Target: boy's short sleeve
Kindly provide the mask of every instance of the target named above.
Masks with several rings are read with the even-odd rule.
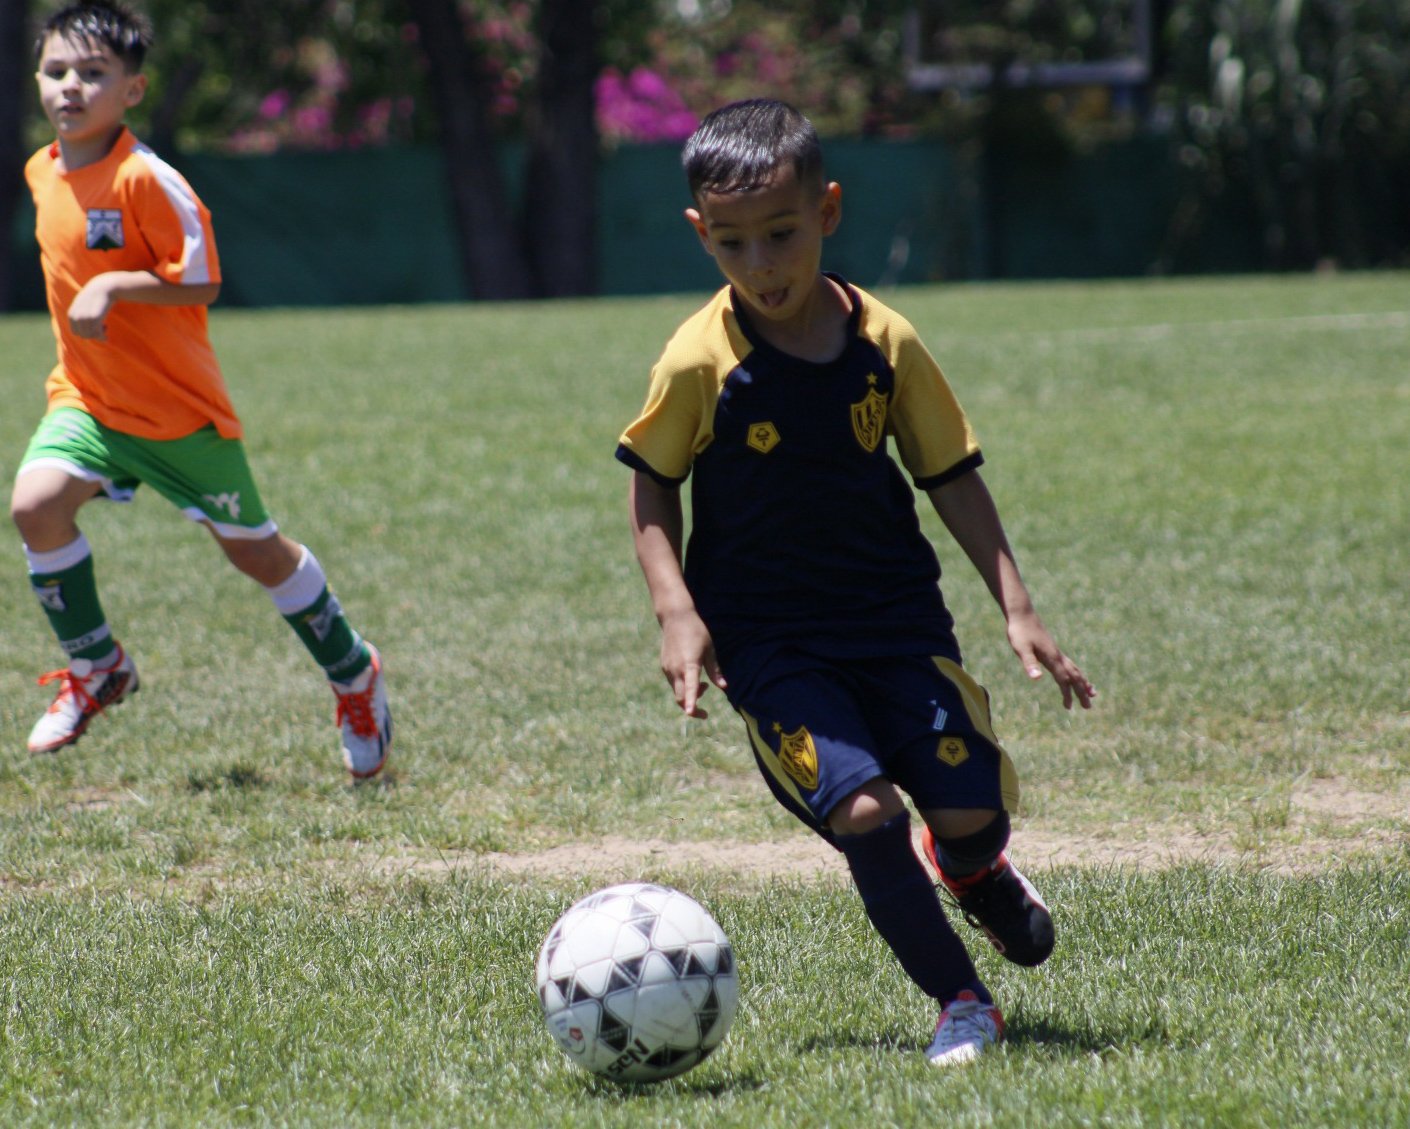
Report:
[[[151,271],[164,281],[173,284],[199,285],[220,282],[220,269],[210,213],[182,176],[166,163],[139,148],[149,175],[131,178],[129,185],[141,234],[153,256]]]
[[[649,389],[643,410],[621,435],[616,454],[618,460],[666,485],[679,485],[688,477],[695,457],[707,448],[714,439],[715,411],[722,382],[747,347],[729,311],[727,289],[678,329],[652,370]]]
[[[919,489],[931,489],[978,467],[983,461],[978,441],[965,414],[939,366],[910,325],[899,318],[890,331],[896,377],[896,390],[889,414],[889,424],[901,461]]]
[[[619,441],[618,458],[635,469],[641,470],[667,485],[679,484],[687,478],[695,455],[710,443],[713,409],[707,412],[706,397],[708,375],[697,368],[678,369],[668,365],[668,357],[663,357],[653,369],[646,403],[637,419],[624,431]]]

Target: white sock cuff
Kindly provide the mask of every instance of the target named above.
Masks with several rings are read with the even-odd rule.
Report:
[[[74,541],[58,549],[47,551],[35,551],[24,545],[24,551],[30,571],[33,574],[53,574],[70,569],[91,555],[91,547],[84,534],[80,533]]]
[[[266,589],[281,615],[292,615],[304,610],[316,602],[326,586],[326,576],[318,560],[307,547],[301,545],[301,554],[299,562],[294,571],[286,580],[275,586]]]

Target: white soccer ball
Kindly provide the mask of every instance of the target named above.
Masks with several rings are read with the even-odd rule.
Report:
[[[615,1081],[635,1083],[656,1081],[683,1073],[698,1064],[722,1041],[733,1020],[738,1000],[738,983],[731,944],[721,928],[698,902],[678,890],[650,883],[628,883],[602,889],[573,904],[551,928],[538,955],[536,981],[545,1020],[551,1033],[570,1061]]]

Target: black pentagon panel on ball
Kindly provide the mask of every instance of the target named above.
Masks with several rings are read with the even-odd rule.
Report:
[[[669,962],[677,977],[685,975],[685,971],[691,954],[688,949],[682,948],[657,950],[658,954]]]
[[[645,1059],[645,1066],[673,1073],[681,1073],[700,1059],[700,1051],[693,1049],[681,1049],[668,1046],[660,1049]]]
[[[602,1014],[597,1033],[598,1040],[617,1052],[624,1051],[631,1039],[631,1029],[605,1010]]]
[[[638,977],[625,967],[622,962],[615,962],[604,990],[603,995],[634,986],[637,982]]]
[[[706,1038],[721,1015],[721,1004],[713,984],[706,998],[696,1012],[699,1034],[702,1041]]]

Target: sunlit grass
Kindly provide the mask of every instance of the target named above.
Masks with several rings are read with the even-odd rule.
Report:
[[[1314,880],[1192,870],[1146,877],[1065,869],[1041,875],[1063,917],[1065,949],[1036,977],[993,967],[1015,1036],[1003,1053],[941,1089],[910,1053],[934,1020],[870,935],[850,893],[825,880],[760,895],[754,885],[699,879],[746,962],[745,1012],[724,1051],[678,1084],[629,1096],[573,1075],[537,1026],[527,968],[540,934],[577,888],[573,875],[524,886],[489,880],[474,859],[614,836],[687,842],[778,841],[804,835],[767,797],[729,709],[711,692],[712,720],[683,726],[655,669],[657,636],[630,547],[615,437],[639,406],[656,352],[699,297],[356,311],[215,311],[213,328],[266,498],[287,532],[315,548],[353,619],[384,651],[399,740],[384,780],[354,789],[339,765],[331,695],[263,594],[225,564],[208,538],[145,490],[134,505],[84,510],[110,620],[141,666],[144,689],[57,757],[29,757],[22,741],[47,699],[33,678],[59,663],[11,533],[11,576],[0,593],[0,953],[0,1105],[15,1122],[523,1124],[933,1124],[937,1109],[962,1124],[1394,1124],[1407,1120],[1389,1046],[1404,1048],[1405,858],[1384,843],[1406,832],[1410,737],[1401,654],[1407,633],[1404,438],[1410,395],[1410,275],[1326,278],[913,289],[892,296],[940,357],[986,448],[988,479],[1044,617],[1101,688],[1098,709],[1074,717],[1016,670],[990,597],[930,516],[963,646],[1023,776],[1026,830],[1094,836],[1205,835],[1230,843],[1252,867],[1281,867],[1314,832],[1379,859]],[[7,486],[39,411],[52,347],[43,318],[0,321],[0,485]],[[1318,786],[1333,797],[1319,824],[1297,801]],[[404,860],[446,863],[399,879]]]
[[[698,1126],[924,1125],[940,1104],[953,1125],[1393,1125],[1410,1115],[1402,1062],[1410,1027],[1401,997],[1410,962],[1404,858],[1399,866],[1302,879],[1249,878],[1186,869],[1145,876],[1063,871],[1048,877],[1063,943],[1041,971],[1016,970],[986,950],[977,958],[1008,1012],[1009,1040],[978,1065],[940,1076],[921,1057],[935,1010],[902,975],[871,932],[853,895],[837,886],[773,884],[750,894],[697,882],[736,947],[743,989],[741,1011],[723,1047],[696,1071],[666,1085],[622,1090],[570,1067],[543,1028],[531,984],[532,954],[569,897],[566,884],[508,885],[467,878],[376,887],[329,878],[252,897],[229,893],[151,900],[19,896],[0,901],[0,927],[9,948],[0,1022],[5,1054],[0,1086],[9,1124],[322,1124]]]

